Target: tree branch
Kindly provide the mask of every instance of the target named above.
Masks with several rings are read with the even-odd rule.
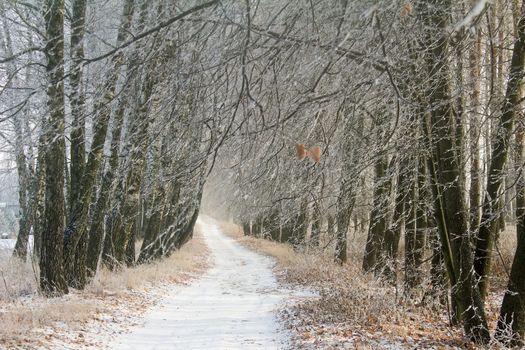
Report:
[[[143,32],[135,36],[131,39],[125,42],[119,46],[113,49],[102,55],[89,59],[85,59],[83,63],[86,65],[98,61],[102,60],[111,56],[123,49],[140,40],[169,26],[175,22],[182,19],[187,16],[191,14],[215,5],[219,3],[219,0],[212,0],[212,1],[196,6],[190,9],[183,12],[178,15],[167,20],[163,21],[158,25]]]

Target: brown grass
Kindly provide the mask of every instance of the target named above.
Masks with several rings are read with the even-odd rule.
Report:
[[[0,301],[0,343],[9,347],[34,348],[42,347],[47,348],[52,347],[49,342],[67,336],[59,332],[66,333],[83,328],[88,321],[96,320],[99,314],[112,314],[115,307],[130,313],[143,312],[156,301],[154,289],[166,287],[175,283],[186,283],[195,276],[204,272],[208,265],[209,251],[197,226],[194,238],[181,249],[168,258],[154,263],[127,268],[114,272],[102,269],[84,291],[71,290],[70,294],[60,298],[46,299],[37,294],[34,273],[30,265],[10,260],[4,271],[5,283],[8,287],[10,297],[5,297],[3,292]]]
[[[351,262],[342,266],[335,264],[331,255],[320,252],[297,252],[289,245],[243,235],[241,229],[234,224],[222,223],[221,227],[224,232],[246,246],[276,259],[278,275],[287,283],[311,287],[320,292],[320,298],[305,303],[302,307],[315,312],[319,322],[334,321],[340,322],[349,319],[357,323],[370,322],[371,319],[377,319],[378,315],[384,314],[392,311],[396,308],[396,296],[395,289],[383,287],[380,283],[371,277],[362,274],[356,263]]]
[[[191,275],[202,271],[207,265],[208,248],[206,246],[200,233],[196,233],[193,239],[189,242],[181,249],[166,259],[130,268],[124,268],[117,272],[101,269],[93,281],[87,286],[86,291],[100,294],[104,292],[111,293],[120,293],[130,290],[140,288],[148,283],[153,284],[161,282],[183,283],[189,280]]]
[[[287,267],[296,265],[297,263],[296,259],[300,259],[299,255],[295,253],[292,247],[288,245],[279,243],[264,239],[260,239],[250,236],[246,236],[242,233],[242,229],[236,224],[224,222],[220,222],[219,225],[224,233],[238,241],[245,246],[252,249],[274,258],[278,261],[280,266]]]
[[[88,318],[91,313],[98,311],[95,306],[86,301],[80,300],[68,300],[67,298],[53,299],[36,298],[30,301],[28,300],[17,302],[15,309],[7,307],[1,312],[2,316],[0,322],[0,340],[7,342],[28,337],[29,332],[37,328],[41,328],[49,326],[56,322],[60,322],[72,325],[77,325],[82,321]],[[38,303],[37,306],[32,304]]]
[[[224,232],[246,246],[276,259],[276,272],[283,282],[316,290],[320,298],[310,298],[296,305],[283,310],[283,317],[288,326],[293,329],[295,346],[303,348],[353,348],[357,346],[352,337],[358,336],[360,344],[367,348],[382,348],[381,341],[385,339],[400,346],[410,341],[425,346],[440,346],[444,348],[470,346],[463,340],[461,329],[452,329],[448,327],[446,312],[443,307],[432,304],[424,306],[418,305],[417,301],[407,298],[393,286],[382,283],[370,275],[366,275],[361,272],[362,247],[360,237],[352,237],[349,249],[349,263],[342,266],[335,264],[330,253],[309,250],[305,252],[295,251],[291,246],[257,238],[244,236],[241,229],[234,224],[224,223],[220,225]]]
[[[38,270],[37,262],[30,261],[22,262],[21,260],[12,258],[10,254],[5,254],[5,252],[1,252],[2,256],[0,258],[0,304],[6,302],[13,301],[20,297],[35,294],[37,290]]]
[[[506,288],[508,282],[510,270],[516,248],[517,243],[516,230],[515,226],[507,225],[506,229],[502,232],[501,232],[497,243],[495,249],[493,257],[492,276],[491,280],[492,290],[495,291]]]

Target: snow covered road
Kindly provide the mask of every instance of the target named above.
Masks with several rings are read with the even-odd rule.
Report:
[[[198,221],[205,240],[212,253],[212,268],[204,275],[187,286],[176,286],[160,304],[146,314],[144,325],[133,329],[131,334],[124,334],[111,349],[181,349],[185,350],[196,349],[282,349],[288,347],[288,334],[281,327],[276,318],[276,309],[286,299],[291,297],[291,292],[280,288],[272,272],[272,260],[243,247],[232,239],[224,235],[212,220],[205,218]]]

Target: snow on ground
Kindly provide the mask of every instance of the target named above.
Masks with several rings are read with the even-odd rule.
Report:
[[[5,256],[9,256],[14,249],[16,243],[16,239],[0,239],[0,256],[4,255]],[[29,235],[28,246],[28,253],[31,253],[33,249],[33,235]]]
[[[15,246],[16,242],[16,239],[0,239],[0,255],[6,255],[10,254],[13,250]]]
[[[281,349],[290,347],[289,334],[277,320],[277,309],[284,303],[302,295],[280,288],[272,271],[273,263],[271,259],[249,250],[222,233],[217,225],[211,219],[205,218],[199,220],[206,243],[211,251],[214,267],[200,278],[194,281],[188,286],[176,286],[159,305],[145,314],[144,324],[132,330],[132,334],[124,334],[109,348],[116,349],[185,349]]]

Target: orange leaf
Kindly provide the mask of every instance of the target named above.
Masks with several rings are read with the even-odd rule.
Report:
[[[304,144],[296,144],[297,158],[302,161],[305,158],[306,154],[305,148]]]

